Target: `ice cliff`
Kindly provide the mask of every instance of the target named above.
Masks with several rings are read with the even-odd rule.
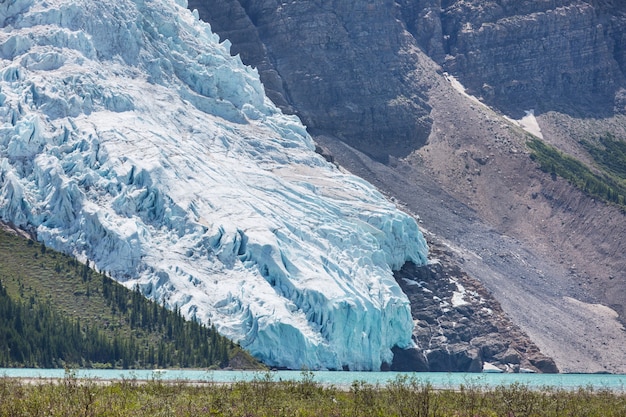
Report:
[[[210,323],[272,366],[373,370],[392,359],[391,347],[409,347],[413,325],[408,301],[391,274],[406,262],[425,263],[428,249],[414,219],[399,211],[367,182],[339,170],[315,153],[312,140],[298,119],[283,115],[265,96],[257,72],[231,56],[226,45],[179,0],[6,0],[0,6],[0,219],[34,231],[38,239],[52,248],[75,255],[130,287],[137,285],[147,297],[179,307],[185,316]]]

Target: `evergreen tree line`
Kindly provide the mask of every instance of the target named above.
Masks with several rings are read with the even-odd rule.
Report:
[[[588,141],[581,141],[581,143],[598,164],[605,169],[618,177],[622,180],[626,180],[626,141],[616,139],[612,134],[606,133],[605,135],[598,138],[597,141],[599,145],[594,144]]]
[[[229,357],[241,349],[227,339],[219,335],[214,327],[203,326],[194,321],[186,321],[177,309],[172,312],[142,296],[138,288],[132,292],[102,274],[101,287],[92,292],[102,294],[112,311],[115,322],[130,325],[131,331],[124,331],[122,325],[110,325],[111,329],[105,330],[66,317],[54,309],[49,302],[42,302],[32,296],[27,300],[16,301],[10,298],[0,279],[0,367],[21,366],[30,367],[99,366],[133,368],[172,367],[224,367],[228,365]],[[90,273],[86,272],[82,280],[90,279]]]
[[[528,144],[533,151],[531,158],[539,164],[540,168],[545,172],[550,173],[555,179],[557,175],[569,181],[570,183],[588,194],[607,202],[616,204],[626,209],[626,187],[621,183],[622,179],[614,178],[614,175],[605,175],[601,176],[594,173],[581,162],[560,152],[554,148],[537,139],[533,139]],[[610,161],[612,169],[618,170],[622,169],[618,159],[614,160],[610,157],[606,155],[605,160]],[[592,156],[597,159],[601,155],[608,153],[597,150]]]

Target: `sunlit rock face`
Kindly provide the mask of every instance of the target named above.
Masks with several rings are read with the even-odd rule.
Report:
[[[399,211],[371,185],[334,167],[314,152],[314,144],[298,118],[283,115],[265,95],[257,71],[243,65],[197,16],[186,9],[186,2],[159,0],[10,0],[0,6],[0,219],[34,231],[40,241],[58,250],[75,255],[130,287],[137,285],[145,295],[202,322],[212,324],[271,366],[375,370],[392,360],[392,347],[409,348],[413,326],[408,300],[392,277],[407,261],[424,265],[428,249],[414,219]]]
[[[591,111],[594,105],[597,112],[610,113],[623,99],[626,28],[626,6],[623,2],[570,0],[547,1],[455,0],[422,0],[416,1],[401,1],[408,28],[415,36],[421,47],[450,73],[458,77],[473,95],[480,97],[487,103],[508,111],[519,113],[526,108],[545,110],[554,109],[571,112]],[[616,110],[623,111],[623,104]]]

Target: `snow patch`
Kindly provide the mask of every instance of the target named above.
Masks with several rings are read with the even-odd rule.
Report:
[[[503,373],[504,371],[491,363],[487,362],[484,362],[482,372],[485,373]]]
[[[453,279],[450,279],[450,282],[456,284],[457,290],[453,292],[452,298],[451,299],[451,303],[453,307],[458,307],[470,304],[465,298],[467,292],[463,285],[462,285],[457,281]]]
[[[445,78],[455,90],[471,100],[473,102],[480,105],[485,108],[490,108],[477,97],[467,93],[466,89],[460,81],[455,77],[446,72],[443,73]]]
[[[524,112],[527,114],[520,120],[519,119],[519,124],[523,129],[537,137],[543,139],[542,133],[536,118],[534,114],[534,110],[532,109]]]
[[[510,118],[506,116],[503,117],[510,122],[539,138],[543,139],[542,133],[534,113],[534,109],[525,111],[525,115],[522,119],[516,120]],[[455,77],[444,71],[444,77],[455,90],[475,103],[480,105],[485,108],[491,109],[477,97],[467,93],[466,89],[460,81]]]
[[[534,108],[529,110],[525,111],[525,115],[522,119],[516,120],[510,118],[505,116],[508,121],[518,126],[540,139],[543,139],[543,136],[540,127],[536,118],[534,114]]]

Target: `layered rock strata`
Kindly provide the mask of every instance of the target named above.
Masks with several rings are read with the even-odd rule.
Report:
[[[422,0],[416,2],[404,0],[402,4],[407,26],[423,49],[447,71],[458,76],[470,93],[482,98],[486,102],[514,115],[525,109],[532,108],[543,110],[552,109],[578,113],[592,105],[603,114],[613,111],[615,105],[623,112],[624,61],[624,38],[625,24],[624,5],[616,6],[609,2],[569,1],[458,1]]]
[[[405,30],[397,3],[387,0],[379,0],[366,2],[321,2],[305,1],[278,3],[274,1],[189,0],[189,8],[198,10],[201,18],[209,22],[216,32],[233,43],[233,53],[240,54],[244,63],[257,67],[269,97],[285,110],[296,112],[311,131],[327,131],[380,160],[386,160],[388,155],[404,156],[425,143],[431,128],[428,105],[421,78],[414,75],[421,70],[419,60],[411,50],[416,46],[412,36]]]

